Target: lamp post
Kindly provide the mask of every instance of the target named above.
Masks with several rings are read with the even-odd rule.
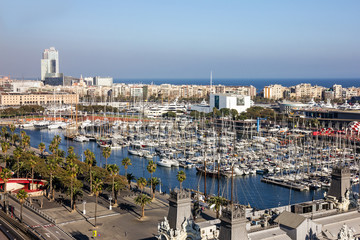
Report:
[[[83,215],[86,215],[86,211],[85,204],[86,206],[86,201],[83,201]]]
[[[112,197],[110,195],[109,199],[110,203],[109,208],[109,210],[112,210],[112,206],[111,201],[112,201]]]

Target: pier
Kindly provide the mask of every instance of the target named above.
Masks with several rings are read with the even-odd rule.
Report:
[[[309,190],[309,187],[307,186],[302,185],[295,183],[291,181],[278,179],[273,178],[269,177],[264,177],[261,179],[261,183],[262,182],[268,183],[283,187],[299,191],[304,191]]]

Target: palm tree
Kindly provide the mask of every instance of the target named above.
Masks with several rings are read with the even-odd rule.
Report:
[[[182,170],[178,172],[177,175],[177,180],[179,181],[180,185],[180,189],[182,189],[182,182],[186,180],[186,175],[184,171]]]
[[[22,146],[23,146],[25,150],[30,146],[30,136],[26,135],[22,138]]]
[[[210,205],[214,205],[214,209],[216,212],[216,218],[219,218],[220,216],[220,214],[221,206],[225,206],[223,205],[227,204],[227,200],[225,198],[218,196],[212,196],[208,201]]]
[[[72,211],[76,211],[75,210],[73,202],[74,183],[75,180],[79,169],[78,165],[72,162],[70,162],[67,166],[67,171],[70,177],[71,181],[70,189],[71,207]]]
[[[14,133],[14,132],[16,129],[15,125],[13,124],[12,123],[9,127],[10,130],[13,135]]]
[[[94,226],[96,227],[97,223],[97,211],[98,197],[102,190],[103,184],[102,180],[100,178],[96,178],[93,183],[93,185],[92,189],[95,196],[95,222]]]
[[[23,129],[20,133],[21,139],[23,139],[23,138],[26,134],[26,133]]]
[[[19,138],[20,140],[18,133],[17,135],[16,133],[12,135],[12,141],[14,146],[15,146],[17,141],[19,141]]]
[[[34,169],[37,164],[37,160],[36,156],[31,156],[28,162],[31,169],[31,174],[32,184],[30,189],[32,190],[33,189],[34,173]]]
[[[46,148],[45,143],[41,142],[38,146],[38,148],[41,154],[41,156],[43,156],[43,152],[44,152]]]
[[[111,153],[111,147],[105,147],[107,148],[103,148],[102,153],[102,154],[106,161],[105,168],[107,167],[107,159],[110,157]]]
[[[156,170],[156,165],[153,160],[150,160],[147,166],[147,170],[151,175],[151,181],[152,181],[152,178],[153,174]],[[153,186],[152,182],[151,182],[150,186],[151,186],[150,193],[151,195],[152,189],[152,184]]]
[[[141,206],[142,214],[141,213],[141,218],[142,218],[146,215],[144,214],[145,206],[150,203],[151,203],[152,199],[148,196],[144,194],[140,194],[142,195],[139,195],[134,199],[136,204]]]
[[[127,172],[128,166],[132,165],[130,158],[126,157],[122,160],[122,165],[124,166],[125,172],[125,176],[127,176]]]
[[[50,182],[49,180],[50,188],[48,195],[48,199],[49,197],[50,201],[53,201],[55,196],[55,192],[53,186],[53,175],[55,174],[58,167],[59,159],[54,157],[55,158],[49,158],[47,162],[47,168],[49,172],[50,176]]]
[[[160,183],[160,179],[156,177],[152,177],[150,180],[151,184],[152,194],[152,199],[156,198],[155,197],[156,188]],[[149,183],[149,180],[148,181]]]
[[[144,188],[147,184],[147,180],[143,177],[141,177],[137,179],[137,184],[138,186],[141,190],[142,193]]]
[[[7,183],[9,179],[10,177],[11,179],[12,174],[11,170],[10,170],[6,168],[2,169],[2,170],[0,174],[0,178],[4,181],[4,194],[6,197],[7,192]],[[7,211],[7,207],[5,205],[5,198],[6,198],[5,196],[4,199],[3,206],[6,211]]]
[[[5,139],[3,140],[6,140],[6,136],[8,132],[6,127],[4,125],[1,130],[3,138]]]
[[[1,143],[2,151],[5,155],[5,167],[7,167],[7,152],[10,147],[10,144],[7,142],[3,142]]]
[[[13,151],[13,155],[14,157],[17,161],[17,175],[18,179],[20,175],[20,163],[19,161],[21,157],[23,152],[22,148],[18,147]]]
[[[73,206],[73,210],[77,209],[76,208],[76,201],[83,196],[83,193],[81,189],[82,188],[76,187],[73,188],[72,196]]]
[[[120,190],[123,186],[124,185],[120,182],[119,181],[115,181],[114,186],[114,194],[115,194],[114,198],[115,196],[114,201],[114,206],[117,206],[118,204],[117,205],[118,201],[118,194]]]
[[[23,206],[24,203],[28,197],[28,196],[27,192],[23,189],[21,189],[17,194],[16,196],[19,201],[21,207],[20,208],[20,222],[22,222],[22,218]]]
[[[137,178],[132,174],[130,173],[126,175],[127,180],[129,188],[130,190],[131,188],[131,181],[135,180]]]
[[[111,165],[107,165],[107,170],[110,174],[110,175],[112,178],[112,195],[113,199],[115,199],[114,190],[114,182],[115,178],[118,174],[119,170],[119,167],[115,164],[109,164]]]
[[[95,154],[90,150],[88,149],[84,151],[85,158],[85,162],[88,166],[89,167],[90,183],[90,191],[92,194],[92,173],[91,169],[95,161]]]

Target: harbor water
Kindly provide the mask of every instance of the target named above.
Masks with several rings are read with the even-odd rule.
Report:
[[[258,209],[264,209],[291,204],[324,198],[324,189],[305,191],[301,192],[278,186],[261,182],[262,175],[248,175],[242,176],[234,177],[234,200],[241,204],[249,205]],[[98,166],[105,164],[105,160],[102,156],[100,147],[94,142],[87,142],[81,143],[65,139],[62,130],[33,129],[35,130],[24,130],[31,138],[31,146],[37,148],[40,142],[45,142],[48,152],[48,146],[55,135],[59,135],[62,139],[59,148],[66,151],[69,146],[73,146],[81,162],[85,157],[83,153],[87,148],[95,153]],[[204,191],[204,176],[197,173],[195,168],[190,169],[176,168],[164,168],[157,165],[156,172],[152,175],[161,179],[161,191],[168,192],[172,189],[179,187],[179,183],[176,177],[178,171],[183,170],[186,174],[186,179],[183,183],[183,187],[197,190]],[[150,176],[146,169],[147,164],[149,160],[144,158],[128,154],[127,147],[116,150],[112,150],[111,156],[108,160],[108,164],[117,164],[120,168],[120,174],[124,174],[125,170],[121,164],[123,158],[128,157],[132,160],[132,165],[128,167],[128,173],[132,173],[136,177],[142,177],[149,178]],[[221,177],[220,179],[207,177],[206,182],[208,194],[218,194],[218,184],[220,184],[220,195],[230,199],[231,185],[231,178]],[[156,156],[154,162],[160,159]],[[157,190],[160,190],[159,186]]]

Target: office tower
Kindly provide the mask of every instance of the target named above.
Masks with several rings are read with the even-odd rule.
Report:
[[[58,52],[54,47],[50,47],[50,49],[45,49],[42,56],[41,63],[41,80],[45,80],[46,77],[57,77],[59,74],[59,61]]]

